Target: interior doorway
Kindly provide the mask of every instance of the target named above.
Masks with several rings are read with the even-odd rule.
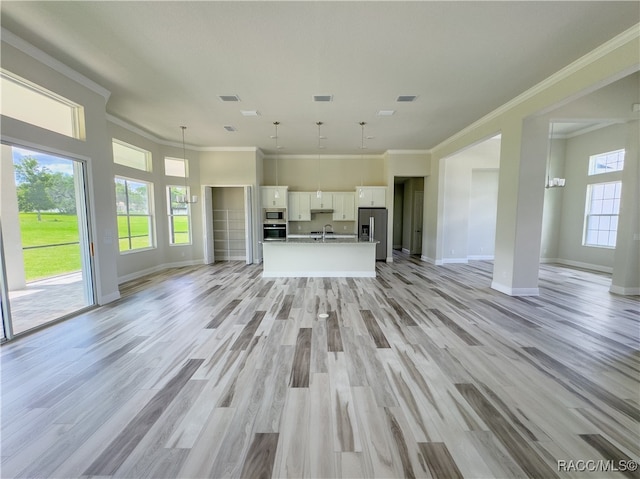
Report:
[[[424,177],[395,177],[394,182],[393,243],[393,250],[400,250],[406,254],[415,255],[422,255],[422,242],[424,199]]]
[[[86,191],[86,171],[84,162],[39,151],[2,144],[2,162],[0,180],[2,187],[0,213],[4,229],[2,262],[3,282],[3,313],[5,324],[4,333],[7,339],[77,312],[95,304],[93,282],[93,271]]]
[[[218,261],[244,261],[248,264],[253,263],[253,219],[252,210],[253,201],[252,188],[248,186],[207,186],[205,190],[205,257],[208,264]]]

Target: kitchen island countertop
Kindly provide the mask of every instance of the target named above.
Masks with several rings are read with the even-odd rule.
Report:
[[[375,277],[375,254],[377,241],[364,241],[353,235],[327,235],[323,240],[322,235],[291,235],[284,241],[263,241],[263,277]]]

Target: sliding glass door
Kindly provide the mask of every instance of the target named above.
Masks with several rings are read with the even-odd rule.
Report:
[[[7,314],[10,319],[6,333],[8,338],[77,312],[94,304],[93,278],[90,233],[88,226],[85,164],[81,161],[2,144],[2,205],[0,211],[4,229],[3,268],[6,280],[3,289],[8,299]]]

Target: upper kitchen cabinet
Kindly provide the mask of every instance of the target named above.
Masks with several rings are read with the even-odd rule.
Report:
[[[311,210],[329,210],[333,209],[333,193],[326,192],[322,192],[319,198],[316,192],[311,192]]]
[[[355,221],[356,219],[355,193],[347,192],[343,193],[333,193],[333,214],[332,219],[335,221]]]
[[[386,187],[372,187],[368,186],[366,187],[358,187],[356,191],[357,191],[358,201],[358,207],[386,207]]]
[[[261,203],[263,208],[287,208],[288,190],[288,186],[261,186]]]
[[[311,221],[310,205],[311,193],[307,192],[288,192],[288,221]]]

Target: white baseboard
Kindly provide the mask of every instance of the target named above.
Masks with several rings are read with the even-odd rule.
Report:
[[[422,260],[420,261],[426,262],[430,264],[435,264],[435,260],[432,258],[428,257],[424,255],[421,255],[420,259]]]
[[[469,255],[467,259],[470,260],[494,260],[496,256],[492,255]]]
[[[179,267],[201,265],[205,262],[201,259],[199,260],[193,260],[180,262],[168,263],[162,264],[126,275],[118,277],[118,284],[137,279],[150,274],[156,273],[163,270],[171,268],[175,268]]]
[[[393,263],[393,257],[391,256],[392,257],[387,257],[385,261],[388,263]]]
[[[451,263],[452,264],[464,264],[468,263],[468,258],[443,258],[442,263],[443,264]]]
[[[613,294],[619,295],[630,296],[640,296],[640,287],[624,287],[611,284],[609,292]]]
[[[510,296],[539,296],[539,288],[513,288],[493,281],[491,284],[491,288]]]
[[[402,248],[402,252],[405,254],[409,254],[407,255],[411,254],[410,250],[407,248]]]
[[[613,268],[611,267],[581,262],[575,261],[559,258],[540,258],[540,263],[548,264],[552,263],[557,264],[593,271],[601,272],[610,274],[613,272]]]
[[[101,296],[97,299],[97,304],[101,306],[112,302],[118,300],[121,296],[119,291],[117,291],[107,295]]]

